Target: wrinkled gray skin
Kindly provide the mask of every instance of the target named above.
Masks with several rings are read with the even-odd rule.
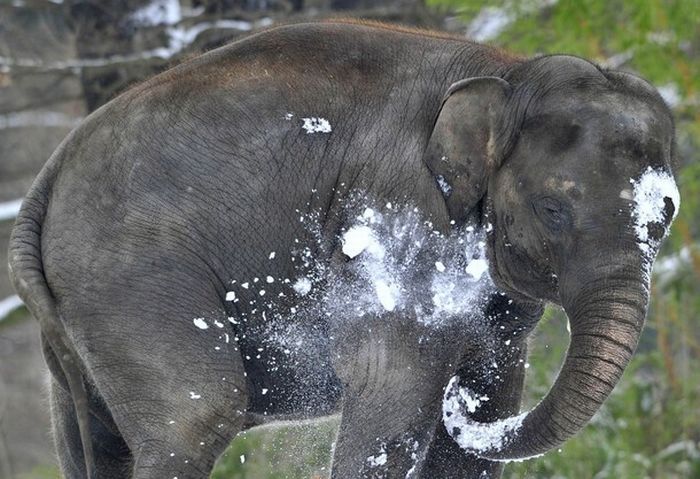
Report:
[[[459,372],[463,384],[492,398],[471,417],[489,422],[518,412],[524,372],[525,338],[541,315],[544,300],[562,305],[570,317],[572,336],[568,358],[554,387],[507,446],[485,455],[492,459],[522,458],[554,448],[583,427],[614,387],[634,351],[645,316],[649,291],[642,256],[631,226],[631,202],[619,194],[649,166],[671,171],[674,135],[671,116],[656,92],[637,77],[600,69],[584,60],[563,55],[524,60],[462,39],[371,25],[328,23],[280,27],[247,38],[187,62],[132,89],[91,115],[55,152],[27,195],[11,240],[10,261],[17,290],[42,325],[46,359],[52,371],[51,404],[60,465],[67,478],[87,477],[76,411],[90,424],[81,432],[97,478],[206,477],[230,439],[265,416],[310,417],[343,412],[333,460],[333,478],[392,477],[497,477],[501,464],[460,451],[441,422],[441,396],[450,377]],[[247,297],[235,305],[224,298],[232,278],[295,277],[290,255],[295,238],[307,238],[296,211],[322,210],[320,221],[331,251],[326,258],[334,275],[349,274],[337,237],[348,224],[341,203],[349,191],[361,191],[378,201],[411,202],[442,232],[469,221],[493,224],[487,245],[492,277],[502,292],[485,306],[497,343],[512,342],[492,353],[483,340],[455,326],[429,332],[409,316],[392,313],[350,321],[335,317],[326,325],[317,362],[268,370],[271,361],[284,355],[268,348],[256,359],[261,318],[254,314],[237,326],[225,320],[246,314]],[[217,343],[192,325],[196,316],[222,321],[228,334],[241,342]],[[308,134],[301,127],[301,117],[323,117],[331,123],[333,132]],[[661,238],[677,205],[669,205],[665,224],[648,225],[654,239]],[[388,461],[374,469],[366,458],[379,455],[383,443]],[[446,199],[435,182],[439,174],[454,187]],[[499,376],[485,375],[484,369],[495,359]],[[278,282],[266,288],[271,296],[281,291]]]

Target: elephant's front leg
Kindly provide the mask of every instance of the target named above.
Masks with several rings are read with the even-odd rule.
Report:
[[[441,401],[444,386],[454,368],[451,364],[457,350],[457,344],[450,335],[422,327],[415,321],[389,314],[372,320],[364,318],[353,324],[344,324],[334,332],[334,357],[336,372],[344,383],[345,390],[341,424],[335,448],[332,475],[335,479],[412,477],[418,471],[441,415]]]
[[[515,415],[519,412],[525,373],[526,344],[510,345],[512,349],[506,353],[500,354],[493,360],[498,366],[498,373],[488,372],[488,364],[475,369],[473,365],[462,367],[457,373],[460,378],[460,386],[469,388],[477,398],[489,398],[481,402],[472,415],[476,421],[487,422]],[[499,479],[503,470],[503,463],[486,460],[463,451],[447,432],[441,419],[437,425],[419,477],[426,478]]]
[[[484,398],[470,415],[479,422],[488,422],[512,416],[519,412],[525,375],[527,351],[526,338],[542,315],[542,306],[538,303],[515,302],[509,297],[499,293],[494,295],[488,304],[485,316],[490,319],[493,337],[485,338],[480,349],[465,349],[456,373],[460,379],[460,386],[470,389],[474,397]],[[503,469],[502,463],[482,459],[463,451],[447,432],[441,419],[437,425],[419,476],[425,478],[494,479],[500,477]]]

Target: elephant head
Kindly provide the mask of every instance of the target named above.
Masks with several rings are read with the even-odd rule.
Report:
[[[443,190],[447,207],[453,219],[464,221],[472,217],[491,225],[487,247],[491,274],[497,286],[522,301],[547,301],[561,305],[570,319],[571,341],[562,370],[546,397],[533,409],[515,418],[488,424],[468,422],[474,437],[498,435],[497,440],[470,441],[464,427],[447,430],[465,449],[487,459],[512,460],[537,456],[563,443],[587,423],[615,387],[636,348],[647,310],[651,265],[680,203],[673,176],[674,128],[671,113],[653,87],[633,75],[601,69],[583,59],[567,56],[548,56],[521,63],[501,78],[487,77],[467,79],[452,85],[444,100],[426,151],[425,162],[441,184],[451,185]]]

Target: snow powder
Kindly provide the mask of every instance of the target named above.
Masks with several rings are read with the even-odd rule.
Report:
[[[323,118],[313,117],[307,118],[302,118],[303,122],[302,128],[309,134],[316,133],[330,133],[332,129],[329,121]]]

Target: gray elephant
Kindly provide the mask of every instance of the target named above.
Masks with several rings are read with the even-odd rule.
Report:
[[[635,349],[647,310],[651,265],[680,203],[674,180],[674,128],[671,114],[653,87],[641,79],[566,55],[524,59],[458,37],[375,24],[333,22],[275,27],[196,58],[136,86],[91,115],[58,147],[27,195],[13,231],[9,258],[15,287],[41,325],[45,357],[51,371],[51,409],[60,464],[65,477],[206,478],[218,456],[238,432],[265,421],[342,413],[331,477],[499,477],[503,461],[537,456],[559,445],[583,427],[614,388]],[[428,284],[431,273],[452,268],[438,243],[455,237],[460,248],[482,239],[493,287],[461,300],[472,308],[448,310],[440,327],[422,319],[443,291],[442,286],[397,290],[389,280],[374,283],[379,308],[352,293],[374,270],[358,267],[365,258],[387,258],[371,228],[379,223],[413,243],[391,251],[398,272],[410,262],[412,285]],[[528,334],[541,316],[545,301],[562,305],[571,320],[571,344],[561,373],[547,396],[533,410],[518,416]],[[396,231],[397,221],[373,221],[403,208],[413,216],[415,229]],[[339,288],[334,309],[313,296],[312,288],[328,295]],[[291,343],[268,341],[280,331],[299,333]],[[306,266],[316,270],[313,280],[299,274]]]

